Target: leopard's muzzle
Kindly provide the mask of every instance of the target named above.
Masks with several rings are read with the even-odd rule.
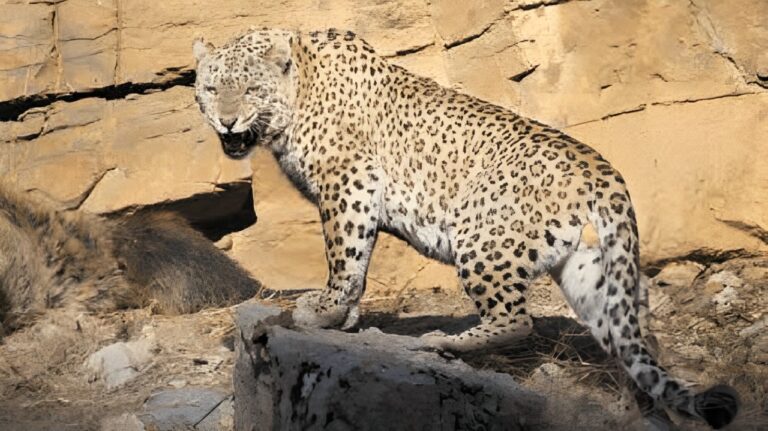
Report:
[[[235,159],[242,159],[246,157],[254,146],[258,143],[260,138],[259,134],[250,130],[240,133],[229,133],[219,134],[219,136],[224,153],[229,157]]]
[[[255,118],[248,129],[242,132],[236,133],[218,133],[224,153],[229,157],[235,159],[243,159],[251,152],[252,148],[266,140],[271,135],[268,131],[268,126],[271,118],[267,113]]]

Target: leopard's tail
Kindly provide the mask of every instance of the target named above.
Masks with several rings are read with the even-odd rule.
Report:
[[[694,393],[689,384],[671,377],[665,369],[658,365],[643,337],[644,328],[640,319],[641,310],[647,307],[647,285],[640,282],[639,259],[639,240],[634,211],[627,191],[622,187],[604,190],[590,205],[590,221],[596,228],[600,241],[600,261],[602,268],[600,279],[596,282],[597,294],[602,298],[602,309],[596,310],[594,322],[590,322],[594,333],[604,349],[617,358],[641,390],[666,407],[683,415],[704,420],[713,428],[718,429],[730,423],[737,414],[739,407],[738,394],[731,387],[719,385],[699,393]]]

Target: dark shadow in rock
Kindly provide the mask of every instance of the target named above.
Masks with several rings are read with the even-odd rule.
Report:
[[[387,333],[400,335],[417,336],[436,330],[440,330],[446,333],[457,333],[467,329],[479,323],[479,318],[475,315],[460,316],[458,317],[450,316],[428,315],[421,316],[399,317],[395,314],[382,312],[363,312],[358,323],[358,328],[363,329],[374,327],[378,328]]]
[[[119,217],[127,213],[139,213],[144,212],[167,211],[179,214],[211,241],[217,241],[228,233],[240,231],[256,223],[257,215],[255,214],[251,183],[247,181],[237,181],[237,182],[218,184],[215,191],[197,194],[183,199],[139,207],[133,207],[107,214],[109,218]]]
[[[34,94],[0,102],[0,121],[18,121],[22,114],[31,109],[50,105],[57,101],[73,102],[87,98],[103,98],[107,100],[124,99],[130,94],[147,94],[151,92],[166,90],[176,86],[193,86],[197,75],[194,70],[171,67],[155,74],[159,77],[153,82],[142,82],[138,83],[130,82],[86,90],[61,93]]]
[[[614,362],[602,349],[586,328],[573,319],[561,316],[534,318],[533,334],[510,345],[457,355],[473,366],[525,376],[545,362],[558,362],[578,366],[603,368],[613,375],[617,369]],[[446,333],[458,333],[479,323],[479,318],[475,315],[455,317],[447,316],[429,316],[399,317],[395,314],[370,312],[363,315],[358,326],[361,329],[376,327],[387,333],[416,336],[438,329]]]
[[[272,300],[274,299],[295,300],[305,293],[317,290],[315,289],[294,289],[278,290],[265,288],[260,291],[259,295],[261,299],[268,299]]]
[[[667,265],[672,263],[688,261],[698,263],[707,267],[717,264],[721,264],[736,259],[758,257],[761,253],[744,249],[739,249],[719,250],[707,248],[700,248],[683,255],[647,262],[641,265],[643,273],[649,277],[654,277]]]

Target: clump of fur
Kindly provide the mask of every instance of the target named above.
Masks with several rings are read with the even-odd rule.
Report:
[[[114,251],[125,268],[126,279],[136,287],[137,297],[154,299],[162,312],[167,314],[195,312],[204,306],[230,304],[255,295],[259,286],[240,266],[220,251],[206,238],[188,225],[186,221],[174,213],[162,212],[150,212],[120,219],[113,232]]]
[[[252,297],[260,287],[246,272],[174,213],[146,212],[111,220],[79,212],[60,211],[0,184],[0,320],[4,329],[15,329],[30,323],[48,308],[70,308],[85,311],[105,311],[146,305],[151,301],[156,302],[160,312],[172,314],[193,312],[208,306],[227,306]]]

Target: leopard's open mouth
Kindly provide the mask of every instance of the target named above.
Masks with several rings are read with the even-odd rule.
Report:
[[[250,153],[253,147],[259,144],[270,136],[268,125],[270,124],[271,117],[269,113],[262,113],[251,121],[250,127],[245,131],[238,133],[219,133],[219,137],[221,142],[224,153],[231,158],[236,159],[243,159]]]
[[[242,159],[246,157],[254,146],[258,143],[259,137],[256,133],[250,130],[240,133],[231,133],[219,134],[220,139],[224,153],[229,157],[235,159]]]

